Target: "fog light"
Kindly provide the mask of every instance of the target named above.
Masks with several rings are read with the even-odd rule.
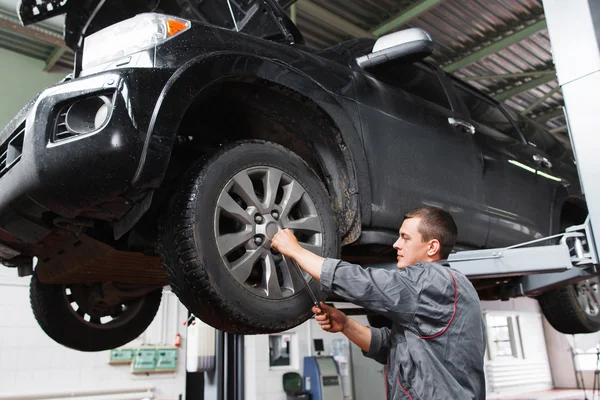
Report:
[[[105,103],[101,105],[101,106],[98,110],[95,117],[94,122],[94,127],[96,130],[99,129],[105,125],[108,120],[109,109],[108,105]]]
[[[108,122],[110,118],[111,104],[110,99],[105,96],[94,96],[78,101],[71,105],[66,115],[66,126],[69,131],[76,134],[86,134],[103,128]]]

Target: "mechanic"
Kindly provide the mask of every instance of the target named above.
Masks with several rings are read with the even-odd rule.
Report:
[[[313,308],[317,320],[324,330],[331,332],[341,332],[362,349],[364,355],[386,365],[387,397],[391,399],[431,400],[440,399],[485,399],[485,386],[483,364],[486,340],[484,324],[477,292],[467,278],[444,262],[456,242],[457,228],[452,216],[444,210],[433,207],[424,207],[412,211],[405,216],[398,239],[393,246],[397,253],[397,268],[366,268],[335,259],[325,259],[301,247],[292,232],[286,229],[278,232],[271,246],[284,255],[295,259],[302,268],[320,283],[324,292],[337,294],[351,302],[385,316],[393,322],[392,329],[367,327],[348,317],[342,312],[321,302],[321,309]]]

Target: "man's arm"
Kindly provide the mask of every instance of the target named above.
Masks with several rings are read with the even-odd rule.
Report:
[[[366,268],[338,260],[330,259],[325,259],[301,247],[291,231],[286,229],[277,233],[273,239],[272,246],[282,254],[295,259],[301,267],[317,280],[321,281],[321,287],[325,292],[334,293],[357,305],[377,312],[406,327],[410,326],[418,306],[420,294],[425,283],[421,276],[423,269],[413,267],[390,270],[382,268]]]
[[[424,282],[421,278],[422,269],[415,267],[410,267],[402,269],[366,268],[335,259],[326,259],[323,264],[321,275],[321,289],[327,293],[334,293],[355,304],[385,316],[408,329],[413,322],[414,316],[419,306],[420,298]]]
[[[321,272],[323,263],[325,260],[325,258],[319,256],[299,246],[300,247],[296,249],[288,256],[296,260],[300,267],[312,276],[315,280],[320,281]]]
[[[369,351],[371,344],[371,331],[368,327],[363,325],[357,321],[351,318],[348,318],[344,330],[341,331],[346,337],[354,343],[365,352]]]
[[[364,355],[377,361],[382,364],[386,363],[389,350],[389,337],[390,333],[389,329],[385,328],[378,329],[365,326],[353,319],[348,317],[341,311],[333,307],[321,303],[320,308],[313,308],[313,311],[316,315],[315,319],[321,326],[326,331],[334,333],[338,331],[342,333],[362,350]]]

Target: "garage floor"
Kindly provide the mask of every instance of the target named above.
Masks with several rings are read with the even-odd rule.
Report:
[[[523,393],[519,394],[501,395],[495,395],[491,394],[487,396],[487,400],[583,400],[587,399],[582,390],[551,390],[549,391]],[[588,400],[592,400],[594,397],[592,391],[588,389],[585,393]],[[598,392],[595,396],[599,396]]]

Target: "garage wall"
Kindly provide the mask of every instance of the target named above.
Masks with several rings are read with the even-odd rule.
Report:
[[[581,386],[582,379],[585,386],[588,390],[593,386],[594,372],[597,366],[597,356],[596,352],[597,346],[600,346],[600,332],[589,334],[567,335],[561,333],[557,331],[545,320],[544,327],[548,345],[548,350],[554,383],[557,388],[570,389],[578,388],[578,378]],[[572,352],[576,352],[579,354],[574,357]],[[580,377],[575,377],[577,372]]]
[[[521,298],[503,302],[482,302],[482,310],[486,318],[486,322],[488,342],[485,366],[488,393],[499,393],[522,392],[551,389],[553,385],[544,331],[542,315],[536,300],[527,298]],[[509,327],[504,330],[510,333],[509,340],[506,344],[509,355],[499,353],[496,349],[495,339],[502,337],[494,333],[494,321],[508,321]]]
[[[180,394],[185,396],[185,338],[186,332],[181,322],[186,320],[187,312],[173,293],[165,292],[162,304],[154,321],[145,333],[129,345],[136,346],[143,344],[156,345],[173,345],[176,333],[182,334],[182,346],[179,352],[177,373],[141,375],[132,375],[129,366],[113,366],[108,364],[110,352],[85,353],[68,349],[56,343],[45,334],[38,325],[32,313],[29,302],[29,278],[18,278],[15,270],[0,266],[0,398],[11,398],[10,394],[28,394],[88,390],[137,389],[155,386],[154,397],[166,400],[178,400]],[[118,399],[141,399],[141,396],[120,395]],[[116,397],[105,395],[96,398],[111,399]]]
[[[324,332],[315,321],[312,319],[297,327],[281,334],[292,334],[293,341],[290,347],[293,365],[289,367],[269,367],[269,335],[249,335],[245,337],[245,400],[287,400],[282,384],[282,377],[284,373],[292,371],[297,372],[303,375],[303,360],[305,356],[313,355],[312,346],[312,339],[323,339],[325,351],[320,355],[330,355],[331,353],[334,339],[342,339],[344,343],[344,351],[349,360],[350,344],[346,337],[340,333],[334,334]],[[342,379],[345,389],[346,400],[350,400],[352,391],[351,386],[351,369],[347,370],[347,376],[343,376]]]
[[[15,116],[18,111],[43,89],[56,83],[65,77],[68,73],[47,73],[43,71],[45,62],[31,58],[0,48],[0,86],[2,89],[2,96],[0,96],[0,131]]]

